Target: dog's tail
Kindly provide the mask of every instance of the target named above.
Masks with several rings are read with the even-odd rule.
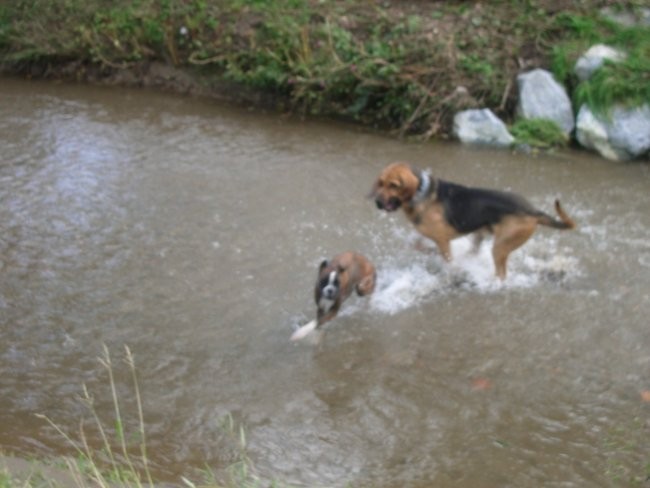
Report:
[[[561,220],[559,220],[548,215],[544,213],[540,213],[538,217],[538,222],[542,225],[548,226],[554,228],[563,230],[570,229],[574,229],[576,226],[575,221],[571,218],[568,215],[561,206],[559,200],[555,199],[555,209],[557,213]]]

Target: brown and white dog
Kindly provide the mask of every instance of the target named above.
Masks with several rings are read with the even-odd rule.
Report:
[[[370,294],[375,290],[376,272],[374,267],[370,261],[362,255],[357,253],[349,251],[338,255],[330,260],[323,260],[319,267],[318,277],[315,287],[315,299],[317,306],[317,328],[336,316],[342,304],[351,294],[353,290],[360,296],[365,296]]]
[[[312,331],[317,329],[336,316],[343,302],[355,291],[360,296],[365,296],[370,294],[374,291],[376,279],[376,272],[372,263],[364,255],[349,251],[338,255],[330,260],[324,260],[320,263],[314,294],[317,307],[317,319],[297,329],[291,337],[291,340],[300,340]]]
[[[370,194],[379,209],[389,212],[402,208],[407,217],[422,235],[434,241],[446,262],[451,260],[450,241],[458,237],[475,232],[474,246],[477,250],[486,231],[494,234],[492,253],[497,276],[502,280],[506,278],[506,262],[510,253],[524,244],[532,235],[539,224],[558,229],[575,229],[575,222],[564,212],[558,200],[554,201],[559,220],[537,209],[521,196],[510,192],[468,187],[434,178],[428,172],[419,170],[405,163],[393,163],[383,169]]]

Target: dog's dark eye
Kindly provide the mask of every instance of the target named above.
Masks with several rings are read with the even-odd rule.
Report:
[[[394,182],[390,182],[389,184],[388,182],[388,187],[391,189],[396,189],[400,186],[398,184]]]

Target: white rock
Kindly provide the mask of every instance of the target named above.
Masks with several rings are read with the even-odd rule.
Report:
[[[473,109],[463,111],[456,114],[454,118],[453,133],[460,141],[467,144],[506,147],[512,145],[514,141],[514,137],[509,133],[504,123],[489,109]]]
[[[606,45],[598,44],[593,46],[580,57],[576,63],[574,71],[580,81],[587,81],[595,71],[602,66],[605,60],[610,60],[616,62],[623,61],[626,57],[626,53]]]
[[[518,115],[526,119],[547,119],[556,123],[566,135],[571,133],[575,126],[571,102],[564,87],[555,80],[550,72],[538,68],[529,72],[520,74],[517,78],[519,90],[519,99],[517,109]]]
[[[650,26],[650,8],[646,7],[643,7],[635,11],[629,10],[615,10],[610,7],[605,7],[600,10],[600,14],[623,27],[646,26]]]
[[[650,150],[650,105],[644,103],[643,107],[627,108],[620,106],[614,107],[608,116],[595,115],[586,105],[581,106],[578,116],[576,137],[580,144],[589,149],[595,150],[607,159],[622,161],[633,159],[643,155]]]

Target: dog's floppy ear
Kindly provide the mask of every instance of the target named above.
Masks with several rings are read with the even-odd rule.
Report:
[[[329,264],[327,259],[323,259],[321,263],[320,262],[319,271],[321,271],[329,265],[327,264]]]
[[[419,176],[422,172],[414,166],[408,165],[409,171],[403,175],[400,173],[400,180],[402,184],[401,189],[404,198],[409,199],[413,197],[417,191],[420,184],[420,180]]]

